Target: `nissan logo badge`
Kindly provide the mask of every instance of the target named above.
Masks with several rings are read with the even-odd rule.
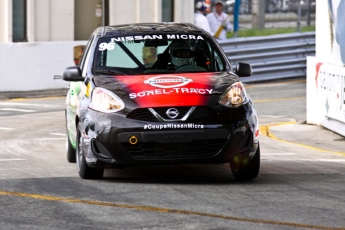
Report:
[[[171,109],[168,109],[166,113],[168,117],[172,119],[176,118],[179,114],[178,110],[174,108],[169,108]]]

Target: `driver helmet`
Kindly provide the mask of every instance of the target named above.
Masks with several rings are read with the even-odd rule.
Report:
[[[193,65],[194,63],[194,48],[190,43],[189,41],[183,40],[178,40],[174,42],[170,45],[170,47],[169,52],[171,60],[171,63],[176,66],[179,67],[183,65]]]

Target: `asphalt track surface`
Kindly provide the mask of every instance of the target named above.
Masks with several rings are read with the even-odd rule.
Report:
[[[229,165],[193,165],[133,167],[121,170],[106,170],[104,180],[83,180],[78,177],[75,164],[66,162],[65,150],[64,97],[59,97],[0,100],[0,229],[345,229],[345,138],[318,126],[305,124],[305,80],[298,79],[272,83],[251,84],[246,86],[248,92],[254,101],[259,115],[261,130],[260,143],[262,156],[260,173],[257,179],[249,182],[238,182],[232,177]]]

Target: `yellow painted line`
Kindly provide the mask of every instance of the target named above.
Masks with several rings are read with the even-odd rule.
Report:
[[[303,144],[290,141],[287,141],[279,138],[272,134],[273,133],[269,130],[272,126],[276,126],[287,125],[295,124],[298,122],[281,122],[279,123],[266,125],[260,126],[260,134],[271,138],[278,141],[282,142],[296,145],[302,147],[310,149],[316,151],[334,154],[336,155],[345,156],[345,153],[343,152],[339,152],[331,151]]]
[[[257,100],[253,100],[254,103],[258,103],[269,102],[279,101],[290,100],[301,100],[307,98],[305,97],[296,97],[294,98],[281,98],[269,99]]]
[[[71,203],[76,203],[92,205],[109,207],[130,209],[143,211],[147,211],[163,213],[170,213],[186,215],[194,215],[213,218],[245,222],[257,223],[275,225],[292,227],[314,229],[324,229],[345,230],[345,228],[334,228],[330,227],[313,225],[296,223],[290,222],[285,222],[269,220],[254,219],[250,218],[245,218],[215,214],[200,212],[184,210],[154,207],[155,206],[141,206],[126,204],[115,203],[98,201],[67,198],[54,196],[49,196],[37,194],[24,193],[7,191],[0,190],[0,195],[20,197],[29,198],[47,201],[53,201]]]
[[[295,80],[283,82],[277,82],[267,83],[251,84],[245,84],[245,88],[254,88],[267,87],[279,85],[290,84],[302,83],[306,82],[306,79],[302,79],[300,80]]]

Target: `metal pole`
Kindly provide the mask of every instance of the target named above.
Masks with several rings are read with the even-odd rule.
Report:
[[[265,1],[261,0],[252,0],[252,28],[255,29],[264,29],[265,27]]]
[[[311,20],[311,15],[310,17],[311,12],[310,14],[311,8],[311,1],[309,0],[307,2],[308,5],[307,10],[308,10],[307,17],[307,25],[310,26]]]
[[[102,26],[105,26],[105,0],[102,0]]]
[[[233,29],[234,27],[234,33],[233,37],[237,37],[237,34],[239,26],[239,12],[240,8],[241,0],[236,0],[234,6],[234,24]]]
[[[300,29],[301,25],[301,1],[298,1],[298,12],[297,27],[297,32],[301,32],[301,27]]]

